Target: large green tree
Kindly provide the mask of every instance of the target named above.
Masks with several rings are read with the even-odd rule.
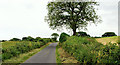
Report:
[[[57,41],[57,39],[59,35],[60,34],[54,33],[50,36],[52,36],[54,41]]]
[[[99,4],[96,2],[49,2],[47,6],[48,12],[48,16],[46,16],[45,20],[47,21],[50,27],[50,28],[54,29],[58,29],[59,30],[61,28],[65,27],[67,29],[71,29],[73,31],[73,35],[76,35],[76,31],[77,29],[79,30],[84,29],[88,29],[85,27],[89,24],[87,23],[96,23],[100,21],[99,17],[96,13],[96,8],[94,6]]]

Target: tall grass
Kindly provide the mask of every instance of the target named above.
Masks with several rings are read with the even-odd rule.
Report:
[[[3,61],[7,59],[9,59],[13,57],[15,57],[23,53],[25,53],[37,48],[39,48],[47,43],[48,42],[45,43],[41,42],[37,42],[23,41],[18,41],[20,42],[16,41],[8,41],[10,42],[6,42],[2,43],[2,59]]]
[[[56,61],[58,64],[56,65],[61,65],[60,62],[61,64],[61,59],[59,57],[60,55],[58,50],[59,46],[57,44],[56,49]]]
[[[119,64],[120,62],[120,50],[119,46],[115,45],[117,44],[112,44],[110,43],[106,45],[104,45],[100,43],[97,42],[94,38],[84,37],[79,37],[71,36],[73,37],[69,37],[62,45],[62,48],[67,52],[71,54],[73,56],[81,63],[114,63]]]

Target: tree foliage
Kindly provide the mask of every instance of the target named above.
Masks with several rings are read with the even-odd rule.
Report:
[[[107,32],[103,34],[102,37],[107,37],[114,36],[118,36],[113,32]]]
[[[69,35],[68,34],[63,32],[64,33],[61,33],[59,40],[60,43],[62,43],[66,41],[68,36],[69,37],[71,36]]]
[[[95,23],[100,22],[99,16],[96,14],[96,10],[94,6],[94,5],[98,5],[98,3],[96,2],[49,2],[47,6],[48,10],[48,16],[46,16],[45,20],[47,21],[50,27],[50,28],[59,30],[60,28],[65,27],[67,28],[65,29],[71,29],[73,31],[73,35],[77,34],[76,33],[77,28],[79,30],[84,29],[88,29],[85,27],[89,24],[87,23]]]
[[[21,39],[15,38],[11,39],[8,41],[21,41]]]
[[[30,36],[26,37],[23,37],[22,40],[25,41],[34,41],[34,38]]]
[[[57,37],[60,35],[56,33],[54,33],[50,36],[54,37],[52,39],[55,41],[57,41]]]
[[[90,35],[85,32],[77,32],[78,33],[75,35],[79,36],[85,36],[90,37]]]
[[[57,37],[60,36],[56,33],[53,33],[51,36]]]
[[[43,39],[39,37],[37,37],[33,40],[36,42],[38,41],[41,42],[39,41],[43,42]]]
[[[6,42],[8,40],[1,40],[1,42]]]

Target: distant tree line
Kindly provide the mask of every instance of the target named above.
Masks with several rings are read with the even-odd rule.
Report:
[[[117,36],[114,32],[105,32],[102,36],[102,37],[106,37]]]
[[[114,32],[106,32],[101,36],[96,36],[93,38],[97,38],[106,37],[117,36]],[[77,36],[80,37],[78,36],[85,37],[92,37],[90,35],[85,32],[81,32],[83,31],[79,32],[76,32],[76,36]],[[64,35],[71,36],[65,33],[61,33],[61,34],[64,38]],[[60,38],[62,38],[61,35]]]
[[[118,36],[113,32],[106,32],[100,37],[95,36],[94,38],[98,38],[105,37]],[[86,37],[84,36],[88,37],[92,37],[90,35],[85,32],[76,32],[78,33],[75,35],[80,36]]]
[[[0,40],[0,42],[4,42],[8,40]]]
[[[34,38],[30,36],[26,37],[24,37],[21,39],[17,38],[13,38],[9,40],[0,40],[0,42],[11,41],[26,41],[39,42],[45,42],[50,41],[50,42],[54,41],[57,42],[57,37],[58,39],[59,35],[60,34],[54,33],[50,35],[53,37],[51,38],[44,38],[38,37]]]
[[[44,38],[38,37],[34,38],[30,36],[26,37],[21,38],[23,39],[16,38],[13,38],[8,41],[28,41],[37,42],[41,42],[39,41],[44,42],[50,41],[51,43],[53,41],[52,38]]]
[[[83,36],[90,37],[90,35],[85,32],[77,32],[76,35],[78,36],[82,36],[85,37]]]
[[[37,42],[42,41],[43,43],[44,40],[55,41],[56,42],[58,37],[60,36],[56,33],[54,33],[50,36],[52,36],[52,38],[44,38],[38,37],[34,38],[30,36],[26,37],[24,37],[21,39],[17,38],[13,38],[8,41],[30,41]],[[113,32],[106,32],[100,37],[95,36],[94,38],[98,38],[105,37],[118,36]],[[76,36],[88,37],[92,37],[90,35],[85,32],[76,32]],[[71,36],[67,34],[63,32],[64,33],[61,33],[59,41],[60,40],[64,38],[65,39],[61,41],[63,41],[67,38],[64,37],[69,36]],[[0,42],[4,42],[8,40],[0,40]]]

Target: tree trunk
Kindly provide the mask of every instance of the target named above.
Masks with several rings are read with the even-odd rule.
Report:
[[[76,29],[73,29],[73,36],[77,35],[76,34]]]

